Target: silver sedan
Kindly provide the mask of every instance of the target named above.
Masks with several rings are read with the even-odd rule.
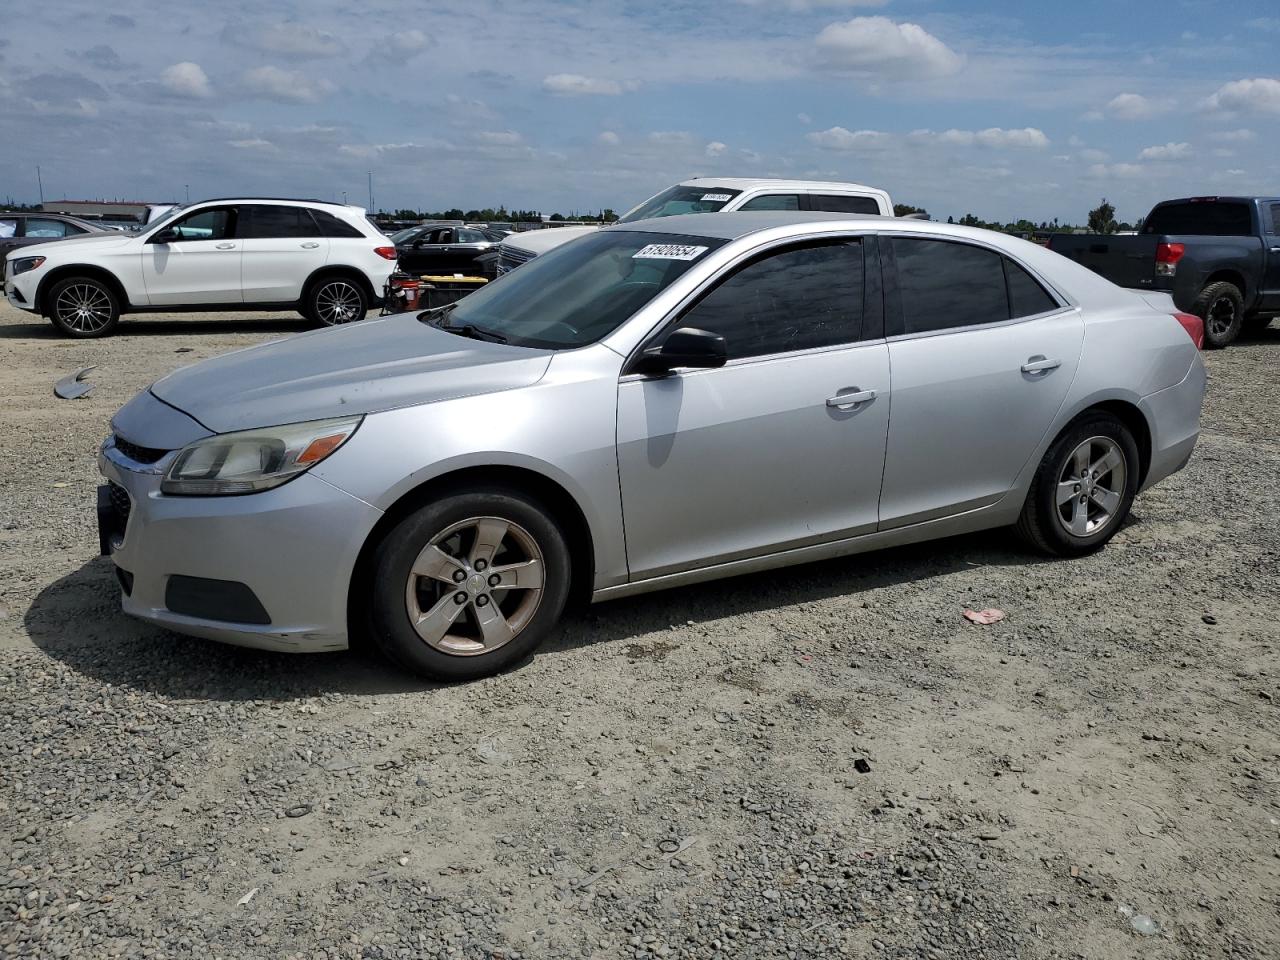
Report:
[[[358,631],[411,671],[438,678],[468,679],[502,669],[528,655],[552,630],[572,598],[593,601],[994,527],[1014,526],[1033,548],[1067,558],[1098,549],[1121,528],[1135,495],[1185,466],[1196,443],[1205,376],[1196,344],[1199,321],[1116,286],[1054,253],[1004,235],[926,222],[819,214],[735,214],[669,218],[606,229],[567,244],[449,307],[310,333],[211,359],[166,376],[120,409],[100,453],[99,532],[117,568],[126,612],[182,633],[282,651],[341,650]]]

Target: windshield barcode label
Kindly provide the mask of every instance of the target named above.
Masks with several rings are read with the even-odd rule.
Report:
[[[704,246],[669,244],[650,244],[642,248],[633,255],[633,259],[655,259],[694,260],[709,248]]]
[[[704,202],[728,202],[731,198],[731,194],[713,193],[701,195],[700,200]]]

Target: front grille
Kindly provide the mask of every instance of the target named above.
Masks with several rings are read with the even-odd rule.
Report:
[[[116,433],[114,437],[114,446],[122,454],[135,462],[142,464],[153,464],[170,451],[160,449],[144,447],[130,442]]]
[[[121,486],[113,482],[108,482],[108,490],[115,521],[114,530],[124,535],[131,512],[131,500],[126,490]]]
[[[537,256],[535,253],[517,248],[503,246],[500,251],[497,267],[498,276],[507,273]]]

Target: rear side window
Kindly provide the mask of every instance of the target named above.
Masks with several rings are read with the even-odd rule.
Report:
[[[478,230],[467,228],[459,228],[457,232],[457,242],[462,243],[478,243],[485,242],[486,237]]]
[[[1164,204],[1155,208],[1143,226],[1142,234],[1205,236],[1253,236],[1253,229],[1250,205],[1244,202],[1207,200]]]
[[[322,210],[310,209],[310,213],[318,227],[321,236],[341,238],[361,238],[365,236],[357,228]],[[381,230],[374,225],[375,231],[381,234]]]
[[[1002,256],[994,251],[962,243],[912,238],[893,238],[891,242],[896,262],[905,334],[911,334],[1004,321],[1011,317]]]
[[[1059,304],[1027,271],[1013,261],[1006,258],[1004,262],[1008,286],[1011,319],[1016,319],[1048,312],[1058,309]]]
[[[16,218],[0,218],[0,239],[12,238],[15,237],[17,230],[17,222]]]
[[[252,205],[241,208],[241,219],[238,233],[243,239],[296,238],[315,237],[321,235],[308,210],[304,208],[272,205]]]
[[[788,211],[799,210],[801,206],[799,196],[794,194],[776,194],[755,197],[745,202],[739,209],[743,211]]]
[[[1270,206],[1272,227],[1271,231],[1273,234],[1280,235],[1280,203],[1272,203]]]
[[[875,199],[870,197],[834,195],[822,195],[812,194],[809,198],[810,210],[815,211],[861,214],[880,214],[880,209]]]
[[[84,232],[78,228],[72,226],[63,221],[44,218],[33,218],[27,218],[25,235],[29,238],[60,238]]]
[[[766,256],[737,270],[681,317],[679,325],[709,330],[724,336],[730,360],[856,342],[861,334],[864,278],[863,245],[859,240],[791,249]]]

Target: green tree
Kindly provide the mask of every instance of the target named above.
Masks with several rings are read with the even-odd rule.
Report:
[[[911,214],[922,214],[927,217],[927,211],[923,208],[907,204],[895,203],[893,207],[893,214],[897,217],[902,217]]]
[[[1115,219],[1115,207],[1107,201],[1105,196],[1098,207],[1090,211],[1088,215],[1088,228],[1090,232],[1106,234],[1114,233],[1118,228]]]

